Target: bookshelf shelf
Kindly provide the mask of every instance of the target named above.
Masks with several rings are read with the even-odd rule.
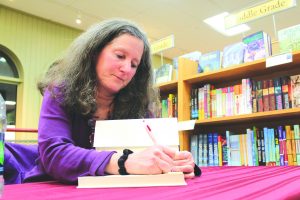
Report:
[[[216,125],[223,124],[228,124],[246,122],[250,122],[266,121],[286,118],[295,117],[300,117],[300,108],[289,108],[291,109],[278,110],[262,112],[255,113],[249,114],[238,115],[234,116],[230,116],[215,118],[201,120],[197,120],[196,123],[197,125],[206,126]]]
[[[281,73],[291,69],[296,67],[294,66],[299,66],[300,62],[300,51],[298,51],[293,53],[293,62],[268,68],[266,68],[266,59],[261,59],[253,62],[245,63],[242,64],[220,69],[220,70],[209,72],[191,75],[184,78],[183,77],[183,81],[190,84],[201,83],[214,83],[223,82],[240,79],[244,77],[250,77],[257,76],[257,74],[261,72],[264,74]]]
[[[175,90],[177,90],[178,81],[176,80],[172,80],[174,81],[171,81],[163,83],[156,85],[160,90],[162,92],[170,91]]]

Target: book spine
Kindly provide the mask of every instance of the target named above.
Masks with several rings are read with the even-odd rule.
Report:
[[[265,139],[264,130],[262,130],[264,129],[260,130],[261,142],[261,150],[262,160],[261,165],[264,166],[266,165],[266,149],[265,142],[266,144]]]
[[[276,129],[278,129],[279,145],[279,151],[280,159],[279,163],[280,161],[280,166],[284,166],[285,165],[284,160],[284,153],[283,138],[283,128],[282,126],[278,126],[278,128]]]
[[[256,129],[257,141],[256,140],[257,146],[257,154],[258,166],[262,166],[262,152],[261,150],[262,146],[261,142],[261,138],[260,134],[261,136],[261,131],[258,129]]]
[[[198,137],[198,162],[199,166],[204,166],[204,159],[203,154],[204,152],[203,147],[204,149],[203,145],[204,147],[203,142],[204,144],[203,136],[204,136],[203,134],[199,134]]]
[[[300,137],[299,124],[295,124],[297,125],[294,125],[294,134],[296,149],[296,158],[297,164],[299,167],[300,163]]]
[[[256,93],[257,93],[256,90],[256,81],[254,80],[252,80],[252,90],[251,94],[252,100],[252,112],[254,113],[258,112],[257,100]]]
[[[213,133],[213,166],[219,166],[219,159],[218,144],[218,133]]]
[[[286,148],[287,152],[288,166],[293,166],[293,160],[292,147],[291,138],[292,140],[291,133],[291,127],[288,125],[285,126],[286,136]]]
[[[275,145],[275,157],[276,165],[279,166],[280,166],[280,156],[279,141],[279,136],[278,129],[274,129],[274,133]]]
[[[208,137],[207,135],[208,139],[208,166],[214,166],[213,153],[213,135],[212,133],[208,133]]]
[[[263,92],[262,85],[262,81],[257,81],[256,88],[256,92],[257,104],[257,108],[258,112],[262,112],[264,111],[263,106]]]
[[[281,86],[280,78],[276,78],[275,80],[274,78],[274,82],[275,98],[275,106],[276,110],[280,110],[283,109],[282,93]]]
[[[269,92],[268,88],[269,88],[268,84],[268,80],[263,80],[263,111],[269,111]]]
[[[199,161],[198,150],[198,135],[191,135],[190,143],[191,153],[193,157],[196,164],[199,165]]]
[[[292,108],[291,107],[291,102],[290,95],[291,97],[290,92],[291,94],[290,90],[291,88],[289,86],[289,77],[281,77],[282,91],[283,108],[284,109]]]
[[[208,166],[208,136],[209,135],[205,134],[203,136],[203,166]]]
[[[269,90],[268,89],[269,95],[269,110],[272,111],[276,109],[275,94],[274,86],[273,81],[271,78],[268,82]]]

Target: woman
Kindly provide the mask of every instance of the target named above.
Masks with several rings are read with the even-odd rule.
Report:
[[[108,20],[94,26],[77,38],[70,47],[66,55],[58,62],[50,68],[45,78],[37,85],[44,96],[39,121],[38,152],[37,165],[26,174],[21,182],[39,180],[47,176],[63,182],[71,183],[76,182],[79,176],[114,174],[158,174],[173,171],[184,171],[186,179],[194,177],[194,163],[190,152],[179,152],[164,146],[154,146],[140,152],[133,152],[126,150],[123,155],[114,151],[104,151],[98,152],[93,149],[94,120],[146,118],[151,116],[149,109],[150,102],[157,101],[157,96],[151,85],[151,65],[149,44],[145,35],[137,26],[130,22],[123,20]]]

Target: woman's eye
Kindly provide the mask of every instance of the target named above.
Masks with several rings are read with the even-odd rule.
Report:
[[[137,68],[139,66],[137,64],[133,63],[132,63],[131,67],[133,68]]]
[[[125,56],[121,54],[116,54],[117,58],[121,59],[125,58]]]

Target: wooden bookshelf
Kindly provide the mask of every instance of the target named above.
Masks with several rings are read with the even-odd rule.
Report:
[[[179,63],[178,72],[178,80],[157,85],[159,86],[161,92],[166,93],[170,91],[177,91],[178,99],[178,120],[181,121],[190,120],[190,93],[192,88],[208,83],[214,84],[231,82],[235,80],[239,81],[243,78],[263,79],[273,77],[277,77],[285,75],[300,74],[300,51],[292,52],[293,56],[293,62],[268,68],[266,68],[266,59],[263,59],[226,68],[215,71],[203,73],[197,73],[197,63],[184,58],[179,58],[178,63]],[[240,115],[206,119],[196,121],[196,126],[205,127],[215,127],[219,126],[224,127],[236,124],[261,123],[272,121],[283,121],[283,125],[287,119],[300,119],[300,108],[289,108],[291,109],[278,110]],[[189,136],[192,131],[181,131],[179,135],[180,137],[180,150],[190,150]]]
[[[181,121],[190,119],[190,95],[191,89],[207,83],[214,84],[229,84],[234,81],[239,81],[244,78],[262,79],[277,77],[287,75],[300,74],[300,51],[293,52],[293,62],[272,67],[266,69],[266,59],[263,59],[226,68],[223,68],[219,70],[205,73],[197,73],[197,65],[183,59],[179,59],[178,99],[179,107],[178,118]],[[239,125],[239,126],[259,123],[261,124],[265,122],[275,121],[284,123],[291,119],[299,119],[300,115],[300,108],[291,108],[291,109],[268,111],[269,112],[260,112],[256,113],[231,116],[201,120],[196,120],[196,127],[208,127],[212,128],[217,127],[227,128],[228,126]],[[181,149],[185,150],[189,150],[189,134],[192,132],[182,132],[180,139]]]
[[[229,125],[235,123],[241,123],[254,122],[258,122],[274,120],[295,117],[300,117],[300,108],[289,108],[291,109],[276,110],[272,111],[260,112],[249,114],[238,115],[232,116],[228,116],[216,118],[207,119],[201,120],[197,120],[196,123],[198,125],[203,125],[201,126],[210,125],[228,124]]]
[[[156,85],[156,87],[158,87],[159,88],[161,92],[167,92],[176,90],[177,92],[178,82],[177,80],[173,80],[168,82],[167,82]]]

